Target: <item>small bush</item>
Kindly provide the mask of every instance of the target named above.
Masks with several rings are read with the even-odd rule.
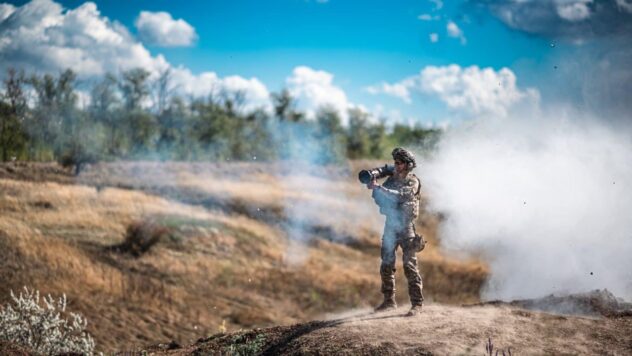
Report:
[[[169,239],[172,234],[172,229],[150,221],[136,221],[129,225],[127,229],[124,241],[120,245],[116,246],[116,249],[122,252],[129,253],[134,256],[138,257],[149,251],[152,247],[162,240]]]
[[[237,335],[233,337],[232,342],[225,350],[226,354],[233,356],[249,356],[256,355],[260,353],[265,343],[266,338],[264,334],[257,334],[255,335]]]
[[[6,341],[26,347],[38,353],[49,355],[66,354],[71,353],[92,354],[95,346],[94,340],[85,330],[87,322],[80,314],[70,313],[71,321],[66,320],[61,314],[66,312],[66,296],[64,295],[57,301],[49,295],[43,298],[43,307],[40,303],[39,291],[28,290],[25,286],[24,291],[17,296],[11,291],[12,302],[8,303],[0,312],[0,341]]]

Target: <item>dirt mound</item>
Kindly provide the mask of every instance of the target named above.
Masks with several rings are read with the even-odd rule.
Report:
[[[518,300],[510,302],[495,301],[473,304],[473,306],[490,305],[510,305],[526,309],[558,314],[571,315],[596,316],[615,317],[628,317],[632,316],[632,303],[628,303],[619,298],[615,297],[609,290],[606,289],[602,290],[596,290],[585,293],[571,294],[558,296],[550,295],[542,298]]]
[[[402,308],[392,312],[375,314],[367,310],[353,312],[349,316],[288,326],[257,329],[229,334],[217,334],[188,346],[168,348],[168,343],[151,347],[145,350],[159,355],[232,354],[266,355],[333,354],[364,355],[392,355],[409,354],[420,355],[443,354],[484,354],[490,342],[499,353],[510,351],[514,354],[630,354],[632,350],[632,317],[624,316],[615,318],[572,316],[565,316],[529,311],[511,305],[484,305],[461,307],[434,304],[424,307],[423,313],[416,317],[405,317],[406,309]]]

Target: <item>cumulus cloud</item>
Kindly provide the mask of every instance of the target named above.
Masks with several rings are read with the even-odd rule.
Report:
[[[190,46],[196,41],[197,37],[195,30],[192,26],[182,19],[175,20],[168,12],[156,12],[142,11],[136,20],[135,25],[138,30],[139,36],[142,41],[149,44],[167,47]]]
[[[134,40],[125,27],[102,16],[94,3],[87,2],[75,9],[64,11],[61,5],[49,0],[34,0],[14,9],[12,14],[0,23],[0,51],[1,65],[3,72],[8,67],[24,68],[29,71],[48,71],[53,72],[70,67],[81,76],[102,75],[106,72],[135,67],[141,67],[151,71],[158,71],[167,68],[168,64],[162,56],[152,56],[148,50]]]
[[[618,35],[629,35],[632,28],[632,3],[628,0],[609,0],[596,3],[592,0],[557,0],[523,1],[479,0],[473,2],[482,5],[490,10],[509,27],[534,34],[572,40],[586,40],[591,38]]]
[[[581,0],[579,1],[562,2],[558,1],[556,5],[557,14],[563,19],[570,21],[580,21],[586,19],[590,16],[590,11],[589,6],[594,0]]]
[[[223,93],[241,93],[244,97],[245,101],[244,106],[244,110],[251,110],[257,108],[262,108],[265,110],[271,110],[270,94],[266,86],[255,77],[247,79],[239,76],[231,76],[220,78],[215,72],[205,72],[195,75],[188,69],[183,67],[179,67],[172,70],[173,81],[178,85],[178,90],[196,96],[219,95]]]
[[[412,77],[403,80],[399,82],[393,84],[385,83],[385,82],[378,85],[366,87],[365,90],[371,94],[384,94],[396,97],[402,100],[407,103],[411,103],[411,91],[415,86],[416,78]]]
[[[309,118],[313,118],[316,112],[320,107],[327,106],[336,109],[341,115],[342,122],[346,122],[348,117],[347,110],[355,106],[349,102],[345,92],[333,83],[334,76],[332,74],[322,70],[316,70],[306,66],[297,66],[293,71],[291,76],[286,79],[287,87],[291,95],[297,99],[299,108],[304,111]]]
[[[503,68],[497,71],[491,68],[481,68],[474,66],[464,68],[454,64],[447,66],[426,66],[419,75],[406,78],[399,82],[392,84],[385,83],[367,88],[368,92],[374,94],[380,93],[399,97],[406,102],[410,102],[410,92],[415,91],[425,94],[435,95],[451,109],[469,115],[491,114],[499,116],[506,116],[512,107],[524,103],[536,104],[539,100],[539,92],[534,88],[521,89],[517,87],[517,80],[515,75],[509,68]]]
[[[269,94],[265,85],[255,78],[248,79],[237,76],[222,78],[212,71],[194,75],[189,69],[182,67],[175,68],[161,55],[153,55],[139,42],[134,38],[124,26],[101,15],[95,3],[87,2],[74,9],[64,10],[61,5],[50,0],[34,0],[19,7],[8,6],[0,6],[0,76],[11,67],[39,73],[46,72],[57,73],[67,68],[71,68],[82,78],[95,78],[109,72],[115,73],[135,68],[142,68],[150,72],[153,78],[168,69],[172,70],[173,85],[179,93],[200,96],[208,95],[211,91],[224,91],[237,90],[245,94],[246,106],[252,107],[257,106],[269,107]]]
[[[0,4],[0,21],[2,21],[4,20],[12,14],[15,10],[15,6],[14,6],[10,4],[9,4],[4,3]]]
[[[452,109],[463,110],[477,115],[487,113],[503,116],[507,114],[510,108],[523,100],[538,101],[539,97],[537,90],[530,88],[522,90],[517,87],[515,74],[509,68],[503,68],[497,71],[491,68],[481,68],[474,66],[463,68],[457,65],[451,65],[442,67],[428,66],[422,70],[420,78],[421,90],[427,93],[436,95]]]
[[[632,109],[632,2],[628,0],[606,0],[602,1],[580,0],[505,1],[497,0],[474,0],[478,8],[482,8],[490,11],[510,28],[554,41],[575,44],[573,52],[569,54],[551,52],[550,56],[561,65],[562,70],[557,72],[558,80],[548,84],[557,88],[553,91],[576,106],[580,106],[610,121],[630,121]]]
[[[463,32],[454,21],[449,21],[446,28],[447,30],[448,36],[451,37],[460,39],[461,43],[464,44],[467,42]]]

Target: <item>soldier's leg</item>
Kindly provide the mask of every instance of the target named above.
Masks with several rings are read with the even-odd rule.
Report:
[[[403,255],[403,264],[404,272],[408,282],[408,291],[412,306],[421,306],[424,300],[422,292],[423,285],[422,284],[422,280],[418,270],[418,267],[416,253],[412,245],[412,238],[408,238],[402,243]]]
[[[395,252],[397,245],[395,235],[389,231],[385,231],[382,239],[381,254],[381,261],[380,272],[382,284],[381,291],[384,295],[384,302],[375,310],[382,310],[390,306],[395,306],[395,274],[396,270],[395,266],[396,256]]]

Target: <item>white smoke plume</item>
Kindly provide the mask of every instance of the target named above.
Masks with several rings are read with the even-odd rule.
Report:
[[[440,144],[437,155],[420,170],[433,208],[446,215],[442,236],[444,246],[451,251],[464,251],[482,256],[490,263],[491,275],[483,293],[484,298],[510,299],[536,297],[552,293],[579,292],[606,287],[616,295],[628,299],[632,297],[632,187],[632,136],[628,130],[617,129],[601,120],[579,117],[568,112],[560,111],[546,114],[517,116],[501,119],[479,119],[449,130]]]

